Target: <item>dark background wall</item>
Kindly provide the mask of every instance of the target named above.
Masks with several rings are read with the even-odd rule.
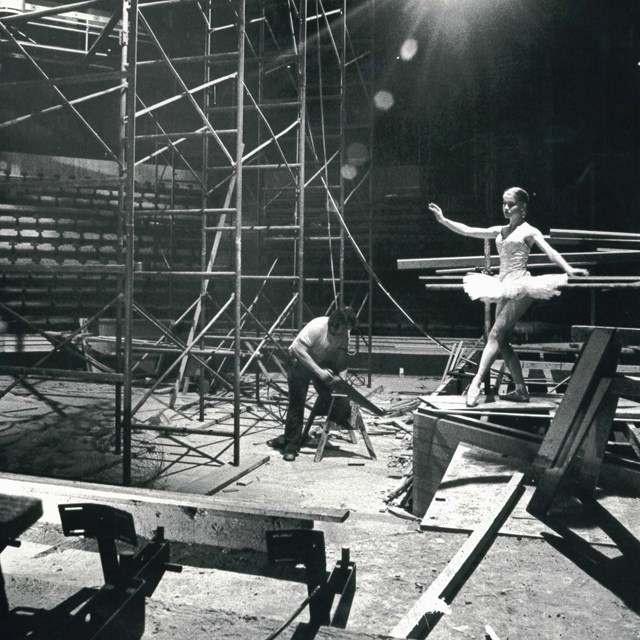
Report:
[[[395,102],[389,111],[377,111],[375,161],[379,172],[376,220],[394,239],[384,236],[377,252],[378,265],[405,304],[428,328],[455,334],[481,326],[481,312],[456,293],[423,293],[416,274],[391,274],[393,259],[450,255],[481,255],[482,243],[457,236],[436,224],[425,211],[428,201],[438,202],[450,217],[482,227],[501,222],[500,200],[503,189],[517,184],[532,193],[531,222],[546,233],[551,227],[637,232],[639,192],[640,4],[632,0],[567,2],[521,0],[514,2],[434,2],[378,2],[377,9],[376,89],[390,92]],[[589,295],[572,292],[531,310],[528,321],[564,324],[589,322]],[[639,299],[631,293],[598,293],[597,318],[599,322],[635,326]],[[412,59],[402,59],[403,43],[412,37],[418,49]],[[634,265],[591,270],[596,273],[638,273]],[[560,251],[590,250],[595,247],[557,246]],[[392,323],[401,319],[391,311]]]

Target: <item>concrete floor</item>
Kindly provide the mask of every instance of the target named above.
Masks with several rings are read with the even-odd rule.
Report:
[[[411,468],[411,436],[377,424],[373,416],[365,416],[378,459],[370,460],[360,438],[356,444],[334,436],[321,462],[313,462],[314,448],[305,448],[294,463],[288,463],[266,443],[283,429],[277,420],[255,406],[243,415],[242,458],[269,456],[269,460],[215,495],[231,505],[239,500],[273,507],[348,508],[351,516],[343,523],[317,523],[325,535],[328,568],[332,568],[346,546],[357,567],[357,589],[346,632],[323,630],[323,637],[385,637],[460,548],[468,534],[420,531],[419,521],[387,512],[384,496],[400,484],[402,474]],[[640,639],[638,583],[633,563],[613,545],[597,546],[589,567],[561,541],[541,538],[499,536],[451,604],[451,614],[443,617],[429,635],[435,639],[484,638],[489,623],[500,638],[616,637],[620,640]],[[299,572],[274,568],[261,551],[217,549],[208,545],[173,544],[172,559],[185,565],[182,574],[166,573],[147,605],[146,638],[260,638],[269,636],[307,594]],[[42,522],[25,533],[22,547],[1,553],[11,606],[51,607],[83,587],[103,584],[99,561],[93,542],[63,537],[55,527]],[[227,441],[205,436],[170,436],[145,432],[138,449],[138,464],[164,488],[215,486],[216,472],[227,471],[230,454]],[[438,383],[436,379],[376,375],[372,385],[372,399],[385,408],[429,392]],[[147,418],[161,416],[162,424],[176,424],[194,407],[172,413],[162,404],[149,407]],[[307,612],[280,637],[298,637]],[[207,410],[207,419],[226,414],[220,404],[212,403]],[[184,397],[182,408],[194,398]]]

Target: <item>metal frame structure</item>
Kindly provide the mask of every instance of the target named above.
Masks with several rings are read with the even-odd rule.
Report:
[[[0,45],[12,48],[36,70],[40,80],[11,83],[24,89],[29,83],[52,90],[58,103],[0,124],[1,129],[56,110],[66,111],[90,133],[91,145],[116,164],[117,176],[96,178],[95,187],[118,186],[118,253],[112,264],[54,265],[56,271],[109,273],[117,282],[117,294],[107,308],[116,308],[115,365],[112,371],[92,357],[90,361],[103,373],[77,372],[77,376],[116,384],[116,446],[122,443],[124,485],[131,483],[131,434],[136,412],[170,373],[176,373],[172,407],[186,383],[188,368],[196,368],[202,421],[205,401],[217,383],[233,394],[234,432],[206,427],[211,434],[231,437],[234,464],[239,464],[242,379],[253,369],[268,382],[267,362],[283,367],[277,357],[307,314],[337,304],[368,305],[369,351],[372,301],[371,132],[372,31],[374,0],[347,7],[347,0],[213,0],[87,1],[0,16]],[[155,350],[171,353],[176,359],[135,404],[132,393],[137,351],[133,322],[140,317],[161,334],[153,346],[139,347],[146,357]],[[78,107],[94,100],[119,100],[117,149]],[[86,70],[53,78],[43,69],[48,55],[81,58]],[[151,291],[167,298],[173,315],[167,324],[138,297]],[[74,350],[78,334],[100,315],[104,308],[64,340],[54,340],[54,350]],[[104,89],[70,99],[65,88],[89,86],[96,81]],[[60,44],[56,28],[70,31],[76,45]],[[6,265],[8,269],[44,271],[52,265]],[[160,187],[168,182],[172,185],[166,199]],[[141,189],[154,194],[147,203],[141,196]],[[188,334],[178,336],[177,327],[188,327]],[[22,376],[43,368],[44,360]],[[187,197],[181,180],[188,176]]]

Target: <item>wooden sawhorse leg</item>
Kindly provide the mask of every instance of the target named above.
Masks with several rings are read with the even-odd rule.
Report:
[[[357,443],[356,435],[356,431],[359,431],[361,435],[371,459],[377,459],[377,458],[358,405],[352,401],[351,404],[351,428],[348,429],[350,439],[353,444]],[[334,401],[336,397],[345,397],[337,395],[332,395],[331,402],[317,449],[315,454],[314,461],[319,462],[322,458],[325,447],[329,438],[331,428],[335,425],[338,429],[340,427],[330,419],[331,411]],[[306,426],[304,431],[308,431]],[[308,427],[310,427],[310,423],[308,423]]]
[[[352,402],[352,424],[354,425],[355,429],[359,431],[361,435],[371,459],[376,460],[377,458],[363,419],[361,413],[359,406],[356,403]]]

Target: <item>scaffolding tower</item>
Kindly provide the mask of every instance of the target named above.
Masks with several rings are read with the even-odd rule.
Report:
[[[179,406],[181,392],[193,383],[199,390],[200,420],[204,420],[205,397],[232,396],[234,420],[233,432],[205,425],[207,433],[231,438],[234,464],[240,464],[240,404],[255,401],[260,389],[272,385],[271,372],[284,372],[285,347],[306,319],[342,304],[354,305],[369,339],[373,298],[371,209],[373,38],[374,1],[320,0],[160,0],[147,2],[98,0],[33,7],[5,0],[0,7],[0,56],[9,73],[0,88],[11,99],[0,126],[8,135],[9,155],[23,149],[43,155],[52,141],[66,158],[85,136],[73,175],[50,175],[45,171],[14,173],[8,160],[2,184],[3,208],[20,231],[1,247],[5,283],[29,281],[14,298],[6,295],[1,308],[22,332],[41,335],[52,349],[28,369],[3,368],[14,377],[11,388],[33,375],[70,377],[69,371],[45,366],[51,354],[68,353],[92,369],[72,372],[76,379],[114,383],[116,448],[122,447],[124,484],[131,484],[131,434],[133,428],[153,428],[136,422],[136,413],[163,383],[172,382],[171,406]],[[54,332],[52,316],[34,314],[31,304],[45,289],[53,298],[63,285],[80,290],[93,278],[85,298],[63,314]],[[133,402],[136,372],[158,353],[172,357]],[[103,320],[113,320],[113,335],[87,338],[89,328]],[[30,255],[21,245],[26,217],[34,221]],[[60,141],[50,130],[39,140],[37,133],[52,117],[64,133]],[[89,345],[109,344],[114,360],[108,364]],[[61,220],[72,219],[86,231],[62,231]],[[255,397],[242,382],[255,375]],[[154,335],[139,339],[139,323]],[[92,233],[94,247],[84,244]]]

